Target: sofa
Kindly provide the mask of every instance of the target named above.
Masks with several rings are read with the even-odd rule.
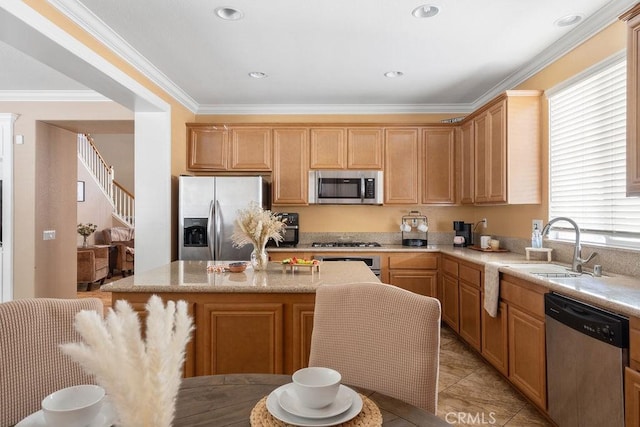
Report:
[[[78,248],[77,253],[77,284],[90,284],[99,281],[101,286],[103,284],[109,273],[109,247],[105,246],[98,247],[82,248]]]
[[[124,278],[128,274],[133,274],[134,268],[135,253],[134,236],[134,229],[125,227],[113,227],[102,230],[102,236],[105,244],[115,246],[115,257],[114,270],[119,271]]]

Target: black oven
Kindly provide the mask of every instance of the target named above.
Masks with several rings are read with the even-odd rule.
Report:
[[[296,247],[299,242],[299,217],[298,213],[274,213],[279,217],[285,222],[284,238],[277,246],[292,247]],[[267,242],[267,246],[272,247],[276,246],[276,243],[271,239]]]

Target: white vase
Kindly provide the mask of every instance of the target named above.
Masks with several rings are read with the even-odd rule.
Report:
[[[268,255],[266,251],[263,247],[259,249],[254,247],[254,249],[251,254],[251,264],[254,270],[260,271],[261,270],[266,270],[268,265]]]

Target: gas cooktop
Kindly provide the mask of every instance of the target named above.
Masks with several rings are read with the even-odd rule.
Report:
[[[310,245],[313,247],[319,247],[323,248],[332,247],[352,247],[356,248],[377,247],[381,247],[381,244],[374,242],[314,242]]]

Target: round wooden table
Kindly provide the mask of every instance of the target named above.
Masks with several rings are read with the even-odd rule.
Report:
[[[250,426],[250,412],[259,400],[270,393],[279,386],[291,382],[291,375],[251,374],[234,374],[194,377],[183,379],[177,400],[174,427],[214,426],[218,427],[231,426]],[[383,424],[397,426],[415,426],[442,427],[451,425],[434,415],[416,407],[385,395],[353,387],[357,391],[368,397],[377,404],[383,416]]]

